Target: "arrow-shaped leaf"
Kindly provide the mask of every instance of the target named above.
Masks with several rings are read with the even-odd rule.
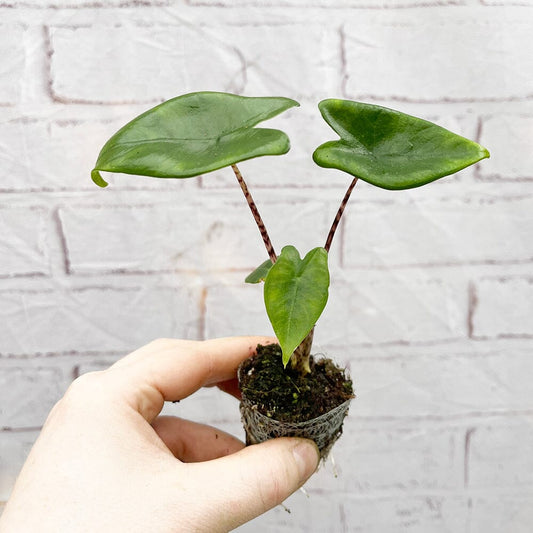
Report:
[[[345,100],[330,99],[320,102],[319,108],[325,120],[342,139],[326,142],[317,148],[312,157],[319,166],[339,169],[377,186],[388,189],[405,189],[420,186],[460,170],[489,156],[489,152],[478,144],[425,120],[380,106]]]
[[[328,255],[324,248],[316,248],[310,251],[302,261],[297,250],[292,246],[285,246],[276,262],[269,271],[265,280],[264,295],[266,310],[282,349],[283,364],[286,365],[294,351],[313,327],[320,316],[327,302],[329,283]]]
[[[285,133],[275,129],[253,128],[257,124],[299,104],[293,100],[280,97],[245,97],[226,93],[208,92],[199,92],[184,95],[167,101],[149,110],[131,121],[111,137],[103,147],[91,175],[93,181],[100,186],[108,185],[98,171],[116,172],[162,178],[184,178],[196,176],[245,160],[266,155],[282,155],[290,149],[289,140]]]

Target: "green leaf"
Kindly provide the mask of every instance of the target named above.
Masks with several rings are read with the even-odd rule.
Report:
[[[253,284],[258,283],[265,280],[268,273],[273,265],[272,260],[268,259],[259,266],[245,278],[245,282]]]
[[[310,251],[302,261],[297,250],[292,246],[285,246],[277,260],[270,270],[265,280],[264,296],[267,313],[282,349],[283,365],[287,364],[292,354],[313,327],[320,316],[327,302],[329,283],[328,254],[324,248],[316,248]]]
[[[131,121],[111,137],[101,150],[91,176],[94,182],[101,187],[106,185],[98,171],[105,171],[164,178],[184,178],[196,176],[245,160],[266,155],[282,155],[290,149],[289,140],[285,133],[273,129],[253,128],[257,124],[299,104],[291,99],[279,97],[245,97],[227,93],[207,92],[198,92],[180,96],[167,101],[147,111]]]
[[[339,169],[377,186],[388,189],[405,189],[420,186],[460,170],[490,156],[489,152],[478,144],[432,123],[400,112],[379,106],[345,100],[329,99],[320,102],[319,107],[323,117],[342,139],[324,143],[315,150],[312,158],[319,166]]]

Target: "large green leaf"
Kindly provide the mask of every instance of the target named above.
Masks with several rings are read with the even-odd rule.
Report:
[[[264,296],[267,313],[282,349],[283,364],[287,364],[293,352],[311,330],[320,316],[327,302],[329,283],[328,254],[324,248],[316,248],[310,251],[302,261],[297,250],[292,246],[285,246],[276,262],[269,271],[265,279]]]
[[[289,140],[285,133],[275,129],[253,128],[257,124],[299,104],[291,99],[279,97],[245,97],[226,93],[208,92],[199,92],[180,96],[165,102],[147,111],[131,121],[111,137],[103,147],[91,175],[93,181],[100,186],[107,185],[98,171],[116,172],[163,178],[187,178],[218,169],[245,160],[264,155],[282,155],[290,149]]]
[[[339,169],[377,186],[388,189],[405,189],[420,186],[460,170],[489,156],[489,152],[478,144],[432,123],[403,113],[380,106],[339,99],[330,99],[320,102],[319,108],[325,120],[342,139],[326,142],[317,148],[312,157],[319,166]]]

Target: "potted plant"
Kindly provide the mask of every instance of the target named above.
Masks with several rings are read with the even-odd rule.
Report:
[[[331,244],[347,203],[358,179],[386,189],[405,189],[420,186],[456,172],[489,156],[486,149],[433,123],[376,105],[337,99],[326,99],[318,104],[322,116],[340,138],[323,144],[312,153],[315,163],[321,167],[338,169],[350,175],[351,181],[323,245],[310,250],[302,259],[295,247],[286,245],[277,256],[255,203],[236,163],[260,156],[285,154],[290,148],[289,139],[282,131],[255,127],[260,123],[298,105],[294,100],[280,97],[248,97],[218,92],[197,92],[173,98],[145,112],[121,128],[103,146],[91,175],[94,182],[104,188],[107,184],[100,172],[104,171],[163,178],[191,178],[225,167],[231,167],[245,196],[266,248],[268,259],[245,279],[250,283],[264,282],[264,303],[279,345],[259,346],[256,355],[243,363],[238,371],[242,395],[241,412],[249,444],[278,436],[287,435],[314,438],[324,459],[342,431],[342,423],[354,394],[351,378],[328,358],[315,359],[311,353],[314,328],[327,302],[329,283],[328,256]]]

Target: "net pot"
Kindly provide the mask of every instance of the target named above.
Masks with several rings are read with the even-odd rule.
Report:
[[[344,418],[347,414],[351,400],[346,401],[328,412],[315,418],[301,422],[292,422],[280,421],[261,413],[255,404],[243,397],[240,404],[240,410],[244,428],[246,433],[246,444],[256,444],[272,438],[283,437],[299,437],[311,439],[317,444],[322,459],[326,459],[333,445],[341,435]]]

